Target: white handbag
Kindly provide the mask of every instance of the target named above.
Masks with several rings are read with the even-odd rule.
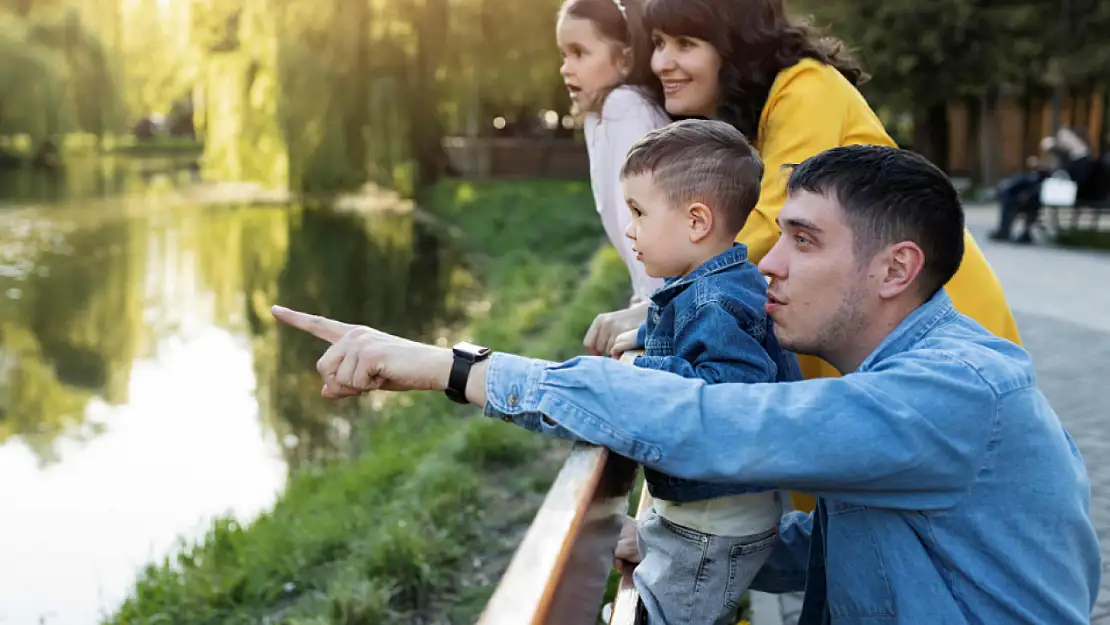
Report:
[[[1070,207],[1075,205],[1077,195],[1078,185],[1073,181],[1065,177],[1058,177],[1055,175],[1044,180],[1040,190],[1040,202],[1044,206]]]

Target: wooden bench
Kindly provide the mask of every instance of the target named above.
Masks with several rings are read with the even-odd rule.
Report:
[[[1043,210],[1038,214],[1037,220],[1033,225],[1043,230],[1052,238],[1058,239],[1062,236],[1083,231],[1098,232],[1102,214],[1110,212],[1110,155],[1097,162],[1093,187],[1087,191],[1099,199],[1076,200],[1077,186],[1064,174],[1062,179],[1056,177],[1061,173],[1056,172],[1041,184],[1039,200]],[[1063,224],[1062,213],[1068,213],[1067,225]],[[1087,224],[1083,224],[1085,216]]]
[[[1062,233],[1077,232],[1083,230],[1098,231],[1100,226],[1100,216],[1110,213],[1110,198],[1096,201],[1079,202],[1070,206],[1045,206],[1044,209],[1047,214],[1053,235],[1057,237]],[[1068,226],[1062,226],[1061,213],[1069,213]],[[1086,216],[1086,227],[1084,227],[1083,220]]]

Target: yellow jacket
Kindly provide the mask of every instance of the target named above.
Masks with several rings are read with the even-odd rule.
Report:
[[[896,146],[860,92],[833,67],[808,59],[780,72],[773,84],[761,116],[756,148],[762,157],[765,169],[759,202],[736,239],[748,246],[750,259],[757,263],[771,248],[780,235],[776,220],[785,199],[785,184],[788,173],[781,170],[784,164],[796,164],[827,149],[851,144],[871,144]],[[1020,344],[1017,327],[997,277],[970,234],[965,231],[966,252],[961,267],[946,288],[957,309],[976,320],[993,333]],[[838,376],[838,372],[829,364],[814,357],[799,357],[805,378]],[[802,510],[812,510],[814,499],[795,495],[795,505]]]

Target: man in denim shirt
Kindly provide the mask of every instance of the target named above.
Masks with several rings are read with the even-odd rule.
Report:
[[[735,238],[758,201],[763,168],[758,156],[741,133],[725,122],[687,119],[650,132],[631,148],[621,171],[621,186],[632,217],[626,232],[648,276],[667,278],[664,286],[653,294],[645,324],[617,339],[613,355],[634,347],[645,347],[645,353],[634,360],[635,366],[671,372],[710,383],[795,381],[802,378],[794,355],[780,348],[765,310],[767,283]],[[637,543],[643,558],[632,575],[642,599],[648,625],[698,623],[706,625],[735,625],[741,596],[774,548],[783,507],[774,488],[687,480],[645,468],[645,477],[655,505],[637,531]]]
[[[459,353],[480,353],[471,367],[454,364],[464,358],[450,350],[411,342],[361,327],[276,308],[276,317],[334,343],[318,363],[326,397],[349,396],[370,388],[461,391],[488,414],[536,431],[585,439],[672,475],[693,479],[760,484],[815,493],[819,502],[813,514],[790,513],[781,520],[779,545],[751,587],[772,592],[805,591],[801,625],[846,624],[945,623],[1088,625],[1102,575],[1098,539],[1089,519],[1090,487],[1082,458],[1038,387],[1030,355],[955,310],[943,289],[963,255],[963,215],[956,193],[944,174],[919,156],[887,147],[836,147],[805,161],[792,173],[779,222],[784,235],[759,266],[771,279],[768,309],[781,345],[796,352],[817,354],[845,373],[844,377],[771,384],[716,384],[621,365],[609,359],[586,357],[560,364],[460,348]]]

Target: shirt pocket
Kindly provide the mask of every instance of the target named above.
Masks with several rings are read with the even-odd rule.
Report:
[[[828,513],[826,557],[829,613],[835,619],[845,619],[850,623],[866,617],[869,623],[887,622],[883,617],[890,617],[890,622],[895,622],[894,602],[889,580],[868,508],[828,501],[826,505]]]
[[[672,340],[668,337],[659,336],[659,333],[654,333],[645,340],[644,351],[645,355],[654,356],[670,356],[674,355],[674,345]]]

